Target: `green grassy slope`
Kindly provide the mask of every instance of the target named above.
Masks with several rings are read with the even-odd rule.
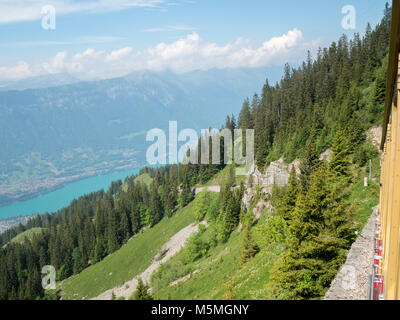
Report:
[[[190,271],[192,275],[190,279],[173,286],[170,285],[172,281],[184,276],[178,272],[183,269],[182,266],[183,252],[177,255],[167,262],[163,267],[163,271],[153,275],[152,283],[155,299],[201,300],[220,300],[228,298],[229,292],[234,294],[230,297],[238,300],[251,299],[264,299],[268,298],[264,292],[264,286],[268,282],[270,269],[283,250],[282,245],[275,245],[265,249],[252,260],[244,266],[240,266],[240,255],[243,241],[244,233],[236,230],[232,234],[227,243],[218,246],[210,250],[206,256],[186,266],[186,270]],[[268,216],[268,211],[265,211],[264,217]],[[163,280],[168,278],[168,282]]]
[[[352,186],[352,192],[350,200],[356,208],[355,215],[355,219],[358,225],[358,230],[360,233],[368,221],[370,217],[371,213],[371,208],[375,207],[379,202],[379,186],[373,183],[369,183],[369,187],[364,187],[363,181],[360,181]]]
[[[230,166],[226,166],[225,168],[213,176],[204,186],[210,186],[221,185],[229,179],[229,174]],[[242,180],[244,182],[247,176],[237,175],[235,177],[235,183],[239,185]],[[201,186],[203,185],[198,185]]]
[[[10,243],[22,243],[26,240],[25,239],[31,240],[32,239],[34,235],[41,233],[43,229],[41,228],[33,228],[19,234],[12,239],[11,239]]]
[[[149,187],[150,187],[152,180],[152,179],[148,173],[145,173],[140,175],[135,178],[135,182],[142,182],[146,184],[148,188]],[[127,192],[128,188],[128,184],[126,183],[125,182],[122,186],[122,190],[125,192]]]
[[[135,182],[138,182],[136,183],[142,182],[146,184],[148,188],[149,186],[150,188],[151,182],[152,184],[152,179],[148,173],[144,173],[144,174],[138,176],[135,180]]]
[[[152,282],[155,298],[160,299],[203,299],[210,300],[232,298],[239,300],[256,299],[271,299],[270,291],[267,285],[269,281],[270,271],[274,263],[285,250],[284,244],[279,242],[265,247],[260,243],[261,251],[253,259],[243,266],[240,265],[240,254],[243,242],[244,232],[234,231],[227,243],[219,245],[208,252],[206,256],[192,263],[185,264],[183,252],[170,259],[157,274],[153,275]],[[354,219],[359,231],[363,229],[372,212],[371,208],[377,205],[379,200],[379,187],[374,183],[370,183],[368,187],[363,187],[363,179],[364,169],[359,169],[355,173],[357,177],[350,190],[351,195],[350,200],[354,206]],[[268,208],[255,226],[261,227],[267,223],[270,212]],[[191,278],[171,286],[172,282],[182,278],[191,273]],[[257,239],[254,231],[261,228],[253,228],[253,235]],[[211,231],[207,230],[204,237]]]
[[[145,270],[150,264],[155,255],[159,252],[163,244],[167,242],[170,238],[182,229],[195,221],[193,213],[193,208],[196,204],[196,199],[186,207],[177,211],[175,215],[171,218],[165,218],[158,224],[152,228],[148,229],[137,235],[123,247],[100,262],[87,268],[79,274],[63,281],[60,286],[63,299],[78,299],[95,297],[107,290],[124,283],[130,280]]]

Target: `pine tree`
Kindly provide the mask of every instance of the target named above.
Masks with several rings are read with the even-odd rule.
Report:
[[[293,211],[295,207],[296,203],[297,197],[300,191],[300,187],[299,182],[297,178],[296,171],[295,167],[293,167],[291,171],[288,183],[288,185],[281,203],[279,203],[278,207],[278,211],[281,216],[287,221],[291,220]]]
[[[252,119],[250,111],[250,105],[248,97],[243,103],[241,111],[239,115],[238,126],[241,129],[251,129],[252,127]]]
[[[192,201],[194,197],[190,187],[190,184],[188,180],[186,179],[185,179],[182,186],[182,191],[180,196],[181,202],[181,207],[185,207],[186,206]]]
[[[98,262],[100,261],[106,256],[107,252],[107,243],[104,237],[102,236],[98,236],[96,240],[93,259],[94,262]]]
[[[153,298],[149,293],[149,286],[143,283],[142,279],[140,278],[138,279],[138,283],[136,289],[131,298],[131,300],[153,300]]]
[[[306,150],[300,162],[299,168],[301,173],[300,178],[300,184],[303,192],[306,192],[310,184],[310,178],[314,169],[319,162],[319,158],[317,152],[315,144],[315,135],[316,134],[312,133],[308,141],[306,146]]]
[[[74,274],[78,274],[80,272],[84,269],[84,263],[83,263],[81,254],[78,248],[74,248],[73,253],[72,251],[73,268],[73,272]]]
[[[225,197],[225,204],[223,209],[224,213],[224,227],[225,231],[228,235],[238,226],[240,217],[241,201],[240,191],[236,190],[233,193],[231,190],[227,190]]]
[[[354,239],[354,228],[352,222],[350,209],[343,183],[343,179],[330,174],[330,169],[324,163],[317,167],[311,178],[311,184],[306,194],[300,194],[297,200],[293,218],[290,222],[289,229],[291,236],[287,240],[288,249],[275,264],[272,271],[272,281],[271,286],[277,298],[288,299],[307,299],[320,297],[324,292],[336,274],[346,257],[346,253]]]
[[[238,122],[238,126],[241,130],[241,141],[240,141],[242,149],[242,157],[246,156],[247,141],[246,140],[246,130],[251,128],[249,127],[252,126],[251,122],[251,116],[250,112],[248,98],[243,105],[242,109],[240,113]]]
[[[121,218],[120,223],[120,231],[122,242],[123,243],[127,242],[130,238],[131,237],[131,233],[130,229],[129,220],[126,212],[124,211],[120,213]]]
[[[341,128],[339,127],[336,132],[332,145],[331,150],[332,148],[332,158],[330,164],[330,168],[332,173],[336,175],[343,176],[350,176],[349,169],[349,155],[350,153],[348,143],[345,137]]]
[[[157,187],[154,182],[151,189],[150,205],[149,208],[150,215],[152,216],[153,221],[153,225],[157,223],[162,219],[164,214],[162,202]]]
[[[240,260],[242,265],[246,263],[251,259],[259,252],[259,248],[257,244],[254,241],[252,237],[251,230],[251,226],[252,225],[248,224],[245,230],[245,232],[243,244],[243,248],[241,252]]]
[[[115,252],[120,247],[118,230],[119,228],[118,223],[117,216],[116,212],[110,212],[108,217],[107,234],[107,239],[108,241],[107,246],[107,250],[109,254]]]
[[[383,110],[383,106],[385,101],[386,93],[386,75],[383,69],[378,75],[375,82],[372,100],[372,103],[370,107],[370,112],[373,114],[380,114]]]
[[[41,297],[43,293],[43,290],[41,286],[41,279],[37,270],[35,269],[34,268],[33,272],[28,275],[27,282],[27,289],[26,293],[27,297],[26,298],[30,300],[36,300],[36,299]]]

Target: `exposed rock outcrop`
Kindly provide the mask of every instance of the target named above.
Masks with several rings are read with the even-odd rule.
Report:
[[[264,172],[260,172],[257,168],[253,168],[252,173],[247,179],[247,185],[248,187],[243,198],[243,202],[247,209],[251,206],[251,202],[255,195],[255,190],[251,187],[257,186],[261,187],[260,191],[268,198],[272,191],[272,186],[287,186],[289,181],[291,171],[294,168],[298,176],[300,173],[300,160],[296,158],[291,164],[286,164],[282,157],[278,160],[271,162]],[[270,208],[272,207],[269,201],[260,200],[253,209],[256,219],[258,219],[266,208]],[[323,160],[330,161],[332,154],[332,150],[328,149],[320,155],[320,159]]]
[[[371,140],[374,146],[377,147],[378,150],[380,150],[380,146],[382,138],[382,126],[378,126],[378,127],[371,128],[371,129],[367,131],[367,138]]]
[[[325,160],[329,162],[331,161],[332,155],[332,151],[329,147],[327,150],[320,155],[319,160]]]
[[[285,164],[285,163],[282,157],[281,159],[271,162],[267,169],[263,173],[256,169],[254,171],[251,178],[252,182],[252,185],[257,185],[265,187],[266,186],[271,186],[275,185],[280,186],[286,186],[288,183],[290,175],[292,168],[295,168],[296,172],[299,173],[299,167],[300,161],[296,159],[296,160],[289,164]]]

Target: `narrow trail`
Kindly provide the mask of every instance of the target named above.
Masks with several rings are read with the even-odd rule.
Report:
[[[194,194],[196,195],[205,190],[209,192],[219,193],[221,190],[221,186],[217,185],[213,185],[215,186],[201,187],[195,188],[193,191]]]
[[[199,224],[194,223],[186,227],[181,230],[171,238],[168,242],[164,244],[161,250],[162,255],[159,254],[154,257],[149,267],[143,272],[131,280],[127,282],[122,285],[109,290],[90,300],[111,300],[113,291],[117,298],[123,297],[128,300],[136,289],[138,283],[138,279],[141,278],[145,283],[149,284],[152,273],[157,270],[162,263],[164,263],[181,250],[184,246],[186,241],[192,234],[198,230]],[[207,222],[203,221],[204,222],[199,223],[207,226]]]

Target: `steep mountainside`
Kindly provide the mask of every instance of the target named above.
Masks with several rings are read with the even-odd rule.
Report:
[[[387,4],[383,18],[373,31],[369,25],[362,39],[357,33],[350,41],[344,36],[328,48],[321,49],[315,60],[310,57],[297,69],[286,68],[281,82],[273,86],[266,82],[260,95],[244,103],[237,122],[234,117],[227,117],[224,127],[229,130],[255,128],[256,176],[248,177],[235,175],[236,164],[207,164],[171,165],[141,170],[141,178],[134,177],[113,183],[107,192],[101,191],[81,197],[59,212],[35,217],[24,227],[13,228],[0,235],[0,244],[9,244],[0,250],[0,299],[25,299],[92,298],[107,292],[107,297],[118,298],[111,292],[132,291],[120,285],[139,285],[133,299],[148,299],[150,293],[147,286],[134,277],[145,273],[155,260],[163,262],[151,278],[151,296],[163,299],[320,299],[326,292],[343,264],[352,245],[368,220],[379,196],[380,155],[373,142],[382,117],[382,106],[385,95],[385,79],[390,20],[390,9]],[[199,230],[188,238],[182,250],[172,257],[165,252],[165,245],[185,228],[194,223],[199,223]],[[40,267],[48,264],[55,266],[61,291],[43,291],[40,285]],[[33,227],[42,228],[42,232],[23,244],[9,243],[12,238]],[[366,188],[363,179],[368,175],[370,159],[372,164],[372,180]],[[216,187],[211,190],[193,193],[193,188]],[[224,159],[225,148],[220,148],[220,158]]]

